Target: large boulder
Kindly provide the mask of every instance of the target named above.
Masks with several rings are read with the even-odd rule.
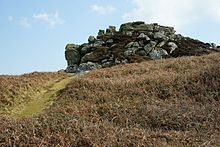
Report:
[[[71,44],[67,44],[65,50],[66,48],[65,53],[65,57],[67,61],[67,67],[66,71],[69,72],[75,71],[77,68],[80,61],[81,56],[80,55],[79,50],[78,52],[79,45]]]

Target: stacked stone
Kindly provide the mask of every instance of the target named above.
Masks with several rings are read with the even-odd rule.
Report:
[[[81,45],[67,44],[65,54],[68,66],[65,72],[82,72],[99,68],[105,67],[109,67],[114,65],[128,63],[132,62],[136,62],[140,59],[146,60],[153,59],[151,60],[161,59],[165,57],[176,55],[178,53],[182,53],[183,48],[188,48],[187,44],[192,44],[192,47],[188,47],[191,52],[192,48],[202,46],[202,48],[206,48],[211,46],[203,43],[196,40],[189,39],[175,33],[174,27],[161,26],[155,23],[153,24],[146,24],[143,22],[140,21],[127,23],[121,25],[119,31],[117,31],[115,26],[110,26],[105,30],[99,30],[97,37],[89,36],[88,42]]]

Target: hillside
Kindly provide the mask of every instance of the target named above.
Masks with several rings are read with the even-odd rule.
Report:
[[[64,89],[58,91],[52,105],[43,110],[39,115],[32,117],[14,117],[7,114],[1,114],[0,119],[0,146],[51,146],[55,145],[60,146],[220,146],[220,60],[220,53],[209,54],[209,55],[175,58],[147,61],[147,62],[118,65],[113,67],[100,69],[76,76]],[[38,86],[51,79],[56,79],[56,76],[62,78],[64,74],[51,73],[49,77],[54,77],[44,79],[41,83],[37,82],[33,82],[36,78],[31,79],[24,82],[34,90],[35,84]],[[14,93],[1,91],[1,108],[6,105],[5,96],[11,104],[11,95],[19,93],[19,89],[12,88]],[[1,85],[7,82],[12,77],[1,77],[1,80],[7,78]],[[13,77],[13,81],[19,82],[22,78],[17,78]],[[23,92],[32,92],[28,89],[22,89]],[[1,86],[8,90],[11,86]],[[43,75],[45,78],[44,73],[38,73]],[[31,77],[34,75],[26,75]],[[14,87],[19,87],[13,84]]]

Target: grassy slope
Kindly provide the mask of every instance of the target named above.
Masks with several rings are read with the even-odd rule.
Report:
[[[37,96],[38,95],[52,83],[58,80],[62,79],[66,77],[66,75],[62,73],[41,73],[35,72],[35,73],[20,75],[22,76],[0,76],[0,112],[2,111],[9,110],[15,106],[29,102],[32,98]]]
[[[64,146],[73,145],[77,146],[82,145],[117,145],[122,146],[129,145],[180,146],[220,146],[220,54],[212,54],[199,57],[188,57],[156,61],[152,61],[136,64],[123,65],[94,71],[78,77],[63,90],[58,93],[59,97],[54,104],[38,117],[25,119],[14,119],[6,116],[2,116],[0,122],[0,145],[27,145],[37,145],[50,146],[53,144]]]
[[[11,110],[11,114],[14,116],[19,117],[30,117],[38,115],[42,112],[42,110],[46,108],[51,104],[53,103],[54,99],[56,96],[57,91],[61,90],[61,89],[65,88],[66,84],[73,80],[74,76],[69,76],[71,77],[62,78],[62,80],[59,76],[58,80],[53,83],[52,83],[50,87],[46,88],[43,90],[37,95],[29,102],[27,104],[23,104],[16,106]]]

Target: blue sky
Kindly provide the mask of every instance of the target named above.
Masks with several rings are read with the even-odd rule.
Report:
[[[64,56],[64,48],[67,43],[78,43],[78,44],[86,42],[89,35],[96,35],[99,29],[105,29],[110,25],[114,25],[118,28],[121,23],[129,21],[142,20],[148,23],[157,22],[164,25],[174,26],[178,33],[198,39],[207,42],[213,42],[220,45],[219,33],[220,35],[220,2],[217,0],[162,0],[36,0],[0,0],[0,58],[0,74],[21,74],[36,71],[55,71],[66,68],[66,62]]]

